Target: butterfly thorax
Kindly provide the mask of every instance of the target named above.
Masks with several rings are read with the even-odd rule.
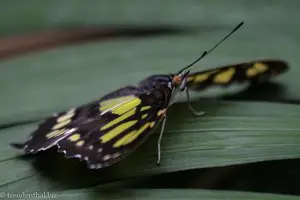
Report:
[[[148,97],[146,101],[150,101],[148,103],[156,102],[157,106],[162,107],[166,107],[169,101],[171,97],[172,91],[174,87],[172,81],[172,76],[168,75],[152,75],[154,76],[150,76],[139,83],[139,88],[148,94]],[[162,104],[166,104],[166,105],[162,105]]]
[[[160,87],[168,87],[169,89],[173,89],[172,78],[172,76],[170,75],[153,75],[151,76],[150,76],[139,83],[140,88],[145,90],[149,90]]]
[[[166,75],[154,75],[147,78],[140,82],[139,86],[140,88],[148,93],[150,98],[146,98],[150,100],[154,98],[160,108],[161,107],[166,108],[170,106],[173,102],[177,92],[179,91],[183,91],[185,89],[187,76],[189,72],[182,72],[182,73]]]

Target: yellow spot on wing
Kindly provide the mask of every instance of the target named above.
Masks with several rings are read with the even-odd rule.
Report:
[[[133,125],[137,123],[137,120],[132,120],[134,121],[131,121],[123,123],[115,128],[106,133],[102,136],[101,135],[100,140],[103,142],[101,143],[105,143],[109,141],[120,134],[127,129],[133,126]]]
[[[195,78],[192,76],[188,77],[187,80],[188,82],[193,80]]]
[[[126,142],[129,140],[135,135],[136,131],[133,131],[129,133],[124,136],[116,142],[113,144],[113,147],[117,148],[121,146],[125,145],[130,142]]]
[[[103,111],[111,109],[119,104],[121,104],[135,98],[135,96],[133,95],[128,95],[130,96],[125,96],[112,99],[106,100],[100,102],[100,111]]]
[[[113,109],[112,113],[115,114],[121,115],[129,111],[130,110],[131,110],[137,106],[141,103],[141,99],[140,99],[136,97],[137,98],[135,98],[131,100],[126,103],[122,104],[122,105],[117,107],[114,109]]]
[[[143,107],[139,110],[143,111],[147,110],[151,108],[151,106],[145,106]]]
[[[149,121],[148,123],[145,123],[141,128],[136,131],[133,131],[127,134],[120,139],[116,142],[113,145],[113,147],[117,148],[121,146],[126,145],[132,142],[141,134],[150,126],[150,125]]]
[[[254,65],[254,69],[255,67],[258,71],[263,72],[267,70],[268,69],[267,65],[266,65],[262,63],[257,63]]]
[[[71,119],[69,119],[64,121],[63,121],[57,124],[52,127],[52,130],[59,129],[67,125],[71,122]]]
[[[76,145],[76,146],[80,147],[84,145],[84,141],[82,140],[81,140],[77,142]]]
[[[247,71],[247,76],[250,77],[257,75],[258,72],[254,69],[253,68],[249,68]]]
[[[150,122],[149,126],[151,127],[149,128],[153,128],[155,124],[155,121],[151,121],[153,122]]]
[[[257,74],[265,72],[268,68],[268,66],[262,63],[257,63],[255,64],[250,68],[247,70],[247,76],[250,77],[257,75]]]
[[[76,133],[78,134],[75,134],[71,135],[68,139],[69,141],[74,142],[80,139],[80,134]]]
[[[145,119],[148,115],[149,114],[144,114],[143,116],[142,114],[142,119]]]
[[[50,132],[45,136],[49,139],[55,137],[57,137],[65,133],[65,129],[60,129],[62,130],[55,130]]]
[[[71,119],[75,114],[75,109],[72,109],[70,110],[65,114],[57,118],[57,122],[60,123],[67,120]]]
[[[111,127],[126,119],[131,116],[135,114],[136,110],[136,108],[135,108],[130,111],[111,121],[105,125],[100,129],[101,131]]]
[[[229,69],[223,72],[220,72],[220,74],[217,74],[214,79],[215,82],[218,83],[228,83],[232,78],[235,72],[235,69],[233,68],[229,68]]]
[[[166,109],[161,109],[163,110],[159,110],[157,113],[157,116],[160,116],[166,113]]]
[[[210,75],[216,72],[217,71],[219,70],[214,70],[212,71],[206,72],[202,74],[196,75],[195,74],[194,81],[195,83],[202,82],[208,79]],[[193,76],[189,77],[189,78],[193,78],[191,77]]]
[[[195,78],[194,82],[202,82],[208,79],[209,75],[210,74],[199,74],[201,75],[197,75]]]

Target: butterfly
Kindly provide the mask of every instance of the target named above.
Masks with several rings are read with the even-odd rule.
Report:
[[[173,104],[176,93],[185,91],[187,95],[189,107],[194,114],[201,117],[204,113],[194,110],[190,102],[189,90],[194,90],[199,91],[215,85],[227,86],[236,82],[256,82],[265,81],[272,77],[282,73],[288,69],[288,65],[284,61],[278,60],[260,60],[224,66],[200,72],[190,73],[190,68],[219,45],[223,41],[240,27],[244,23],[241,23],[210,50],[203,53],[198,59],[175,74],[163,75],[153,75],[143,80],[137,86],[127,86],[112,92],[93,102],[53,115],[42,122],[23,144],[13,143],[13,147],[24,149],[26,154],[34,154],[56,146],[59,152],[63,152],[66,158],[78,158],[83,161],[86,161],[88,168],[95,169],[107,167],[119,161],[130,154],[148,138],[156,127],[161,123],[161,130],[157,144],[158,152],[157,164],[159,164],[161,159],[160,146],[166,122],[168,108]]]

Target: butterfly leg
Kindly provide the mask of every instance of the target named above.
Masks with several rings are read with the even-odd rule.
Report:
[[[186,93],[187,97],[188,105],[189,108],[194,115],[199,117],[205,115],[205,112],[200,111],[202,112],[197,111],[193,108],[190,100],[190,96],[188,88],[186,88]]]
[[[160,163],[161,157],[161,142],[165,127],[167,117],[165,113],[164,115],[164,118],[162,123],[162,127],[160,133],[157,144],[157,165],[161,164]]]

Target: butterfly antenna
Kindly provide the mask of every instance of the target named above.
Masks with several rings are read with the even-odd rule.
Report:
[[[191,67],[203,58],[214,50],[223,42],[235,32],[245,23],[243,22],[240,23],[229,33],[214,46],[209,50],[208,51],[204,51],[200,57],[198,58],[193,62],[179,71],[178,73],[182,73],[185,70]]]

